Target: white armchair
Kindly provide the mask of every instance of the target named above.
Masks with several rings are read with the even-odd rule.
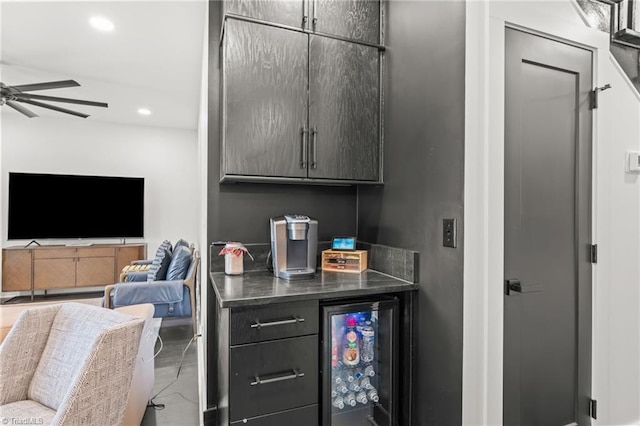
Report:
[[[19,424],[86,425],[118,425],[122,424],[143,326],[143,319],[90,305],[70,302],[25,310],[20,316],[0,347],[0,422],[8,424]]]

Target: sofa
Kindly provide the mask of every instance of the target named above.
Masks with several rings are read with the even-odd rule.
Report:
[[[125,274],[126,281],[106,286],[103,299],[103,306],[110,309],[144,303],[149,303],[154,305],[154,318],[166,318],[191,317],[194,335],[197,333],[195,297],[196,281],[200,258],[199,251],[189,244],[178,242],[174,248],[166,239],[159,248],[147,271],[130,271]]]

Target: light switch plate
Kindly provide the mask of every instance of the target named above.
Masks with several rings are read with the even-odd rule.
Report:
[[[456,219],[443,219],[443,246],[446,247],[456,248],[457,244],[456,243]]]
[[[640,152],[628,151],[627,152],[627,172],[630,173],[640,173]]]

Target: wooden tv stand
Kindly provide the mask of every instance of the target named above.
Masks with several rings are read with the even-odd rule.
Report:
[[[36,290],[45,290],[81,287],[102,286],[118,282],[120,270],[132,261],[146,258],[146,244],[142,243],[132,244],[96,244],[89,246],[66,246],[62,245],[19,247],[10,247],[2,249],[2,291],[30,291],[32,301]]]

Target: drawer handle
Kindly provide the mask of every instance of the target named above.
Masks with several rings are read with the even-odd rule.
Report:
[[[274,321],[270,322],[262,323],[258,320],[253,324],[251,324],[251,328],[259,329],[263,327],[275,326],[282,325],[293,324],[303,322],[306,320],[304,318],[300,318],[296,316],[291,319],[286,320]]]
[[[304,377],[304,373],[300,372],[296,369],[292,369],[292,374],[282,375],[284,376],[278,376],[267,379],[260,379],[260,377],[256,375],[255,377],[255,381],[251,382],[250,385],[253,386],[272,383],[277,382],[296,379],[300,377]]]

